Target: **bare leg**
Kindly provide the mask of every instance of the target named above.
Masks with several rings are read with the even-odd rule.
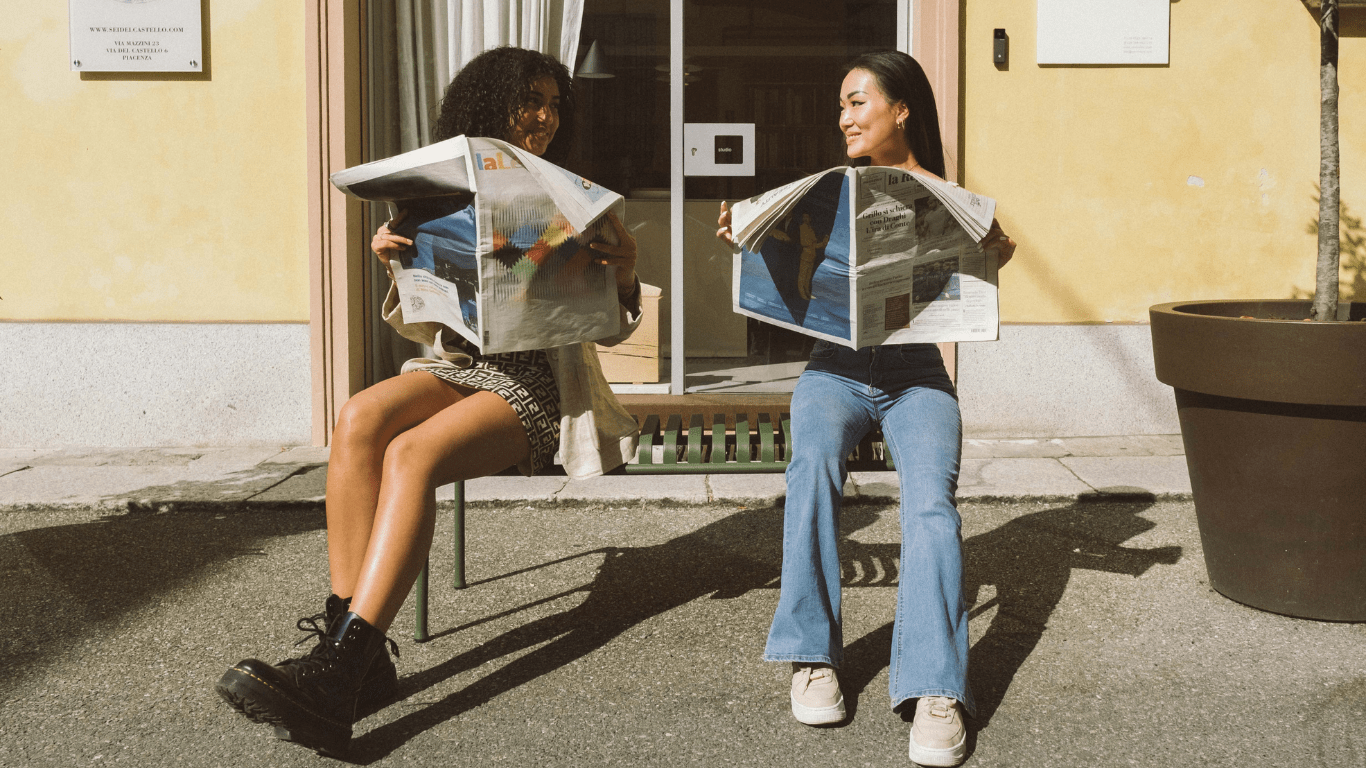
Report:
[[[333,593],[343,597],[352,597],[369,542],[380,491],[382,466],[385,452],[395,437],[461,400],[463,395],[447,383],[428,373],[417,371],[383,381],[353,396],[343,407],[334,434],[329,460],[326,495],[329,564]]]
[[[384,454],[378,498],[368,545],[354,591],[352,610],[380,631],[386,631],[411,588],[429,553],[434,528],[433,487],[451,482],[485,476],[518,463],[530,454],[531,446],[526,431],[510,404],[495,394],[480,391],[472,393],[391,440]]]

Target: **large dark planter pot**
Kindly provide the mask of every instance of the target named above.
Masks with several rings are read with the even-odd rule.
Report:
[[[1205,301],[1157,305],[1149,309],[1157,378],[1174,388],[1210,585],[1231,599],[1271,612],[1321,620],[1366,621],[1366,322],[1328,323],[1302,322],[1311,313],[1306,301]],[[1366,303],[1354,304],[1352,320],[1366,316]]]

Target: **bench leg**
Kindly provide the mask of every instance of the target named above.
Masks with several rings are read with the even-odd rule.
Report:
[[[453,525],[454,570],[453,587],[457,589],[466,589],[465,568],[465,528],[464,481],[459,481],[454,484],[454,495],[455,507]],[[428,591],[430,564],[429,558],[420,572],[414,585],[415,626],[414,637],[415,642],[426,642],[430,637],[428,626]]]
[[[428,624],[428,591],[429,559],[424,565],[418,576],[414,586],[415,625],[414,642],[425,642],[429,639]]]
[[[454,553],[454,569],[453,588],[458,589],[466,589],[465,550],[465,481],[459,481],[454,484],[454,499],[455,505],[453,525]]]

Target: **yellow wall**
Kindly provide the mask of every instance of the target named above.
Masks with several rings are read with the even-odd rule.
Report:
[[[1316,239],[1305,228],[1317,218],[1319,53],[1317,24],[1299,0],[1182,0],[1171,4],[1170,67],[1039,67],[1035,62],[1036,3],[1017,0],[969,0],[965,8],[965,185],[999,200],[1002,223],[1020,245],[1016,258],[1002,273],[1001,308],[1003,322],[1146,322],[1149,304],[1203,298],[1289,298],[1297,289],[1312,290]],[[1366,46],[1359,11],[1345,11],[1341,59],[1342,188],[1344,202],[1356,213],[1366,212]],[[992,29],[1006,28],[1011,46],[1009,71],[998,71],[991,58]]]
[[[69,71],[66,2],[8,3],[0,34],[0,128],[4,175],[0,185],[0,226],[8,245],[0,266],[0,320],[239,321],[308,321],[308,288],[305,165],[304,12],[294,3],[236,0],[207,4],[209,76],[84,74]]]
[[[1151,303],[1190,298],[1281,297],[1312,287],[1315,240],[1304,228],[1316,217],[1318,44],[1315,21],[1298,0],[1184,0],[1172,3],[1170,67],[1040,67],[1034,63],[1035,2],[968,0],[965,29],[965,184],[1000,200],[1002,221],[1020,244],[1017,260],[1002,273],[1002,318],[1008,322],[1142,322]],[[66,3],[12,3],[0,28],[0,133],[6,182],[0,185],[0,225],[10,244],[0,264],[0,320],[259,321],[305,322],[308,318],[303,12],[289,3],[238,0],[209,4],[211,78],[83,75],[69,71]],[[1347,10],[1342,50],[1343,200],[1357,213],[1366,212],[1366,129],[1366,78],[1366,10]],[[990,60],[991,29],[1006,27],[1012,46],[1009,70],[999,72]]]

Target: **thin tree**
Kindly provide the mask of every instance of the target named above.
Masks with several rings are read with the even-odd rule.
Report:
[[[1331,321],[1336,319],[1339,294],[1340,260],[1339,226],[1340,192],[1338,94],[1339,0],[1321,0],[1321,41],[1320,198],[1316,284],[1313,306],[1313,320]]]

